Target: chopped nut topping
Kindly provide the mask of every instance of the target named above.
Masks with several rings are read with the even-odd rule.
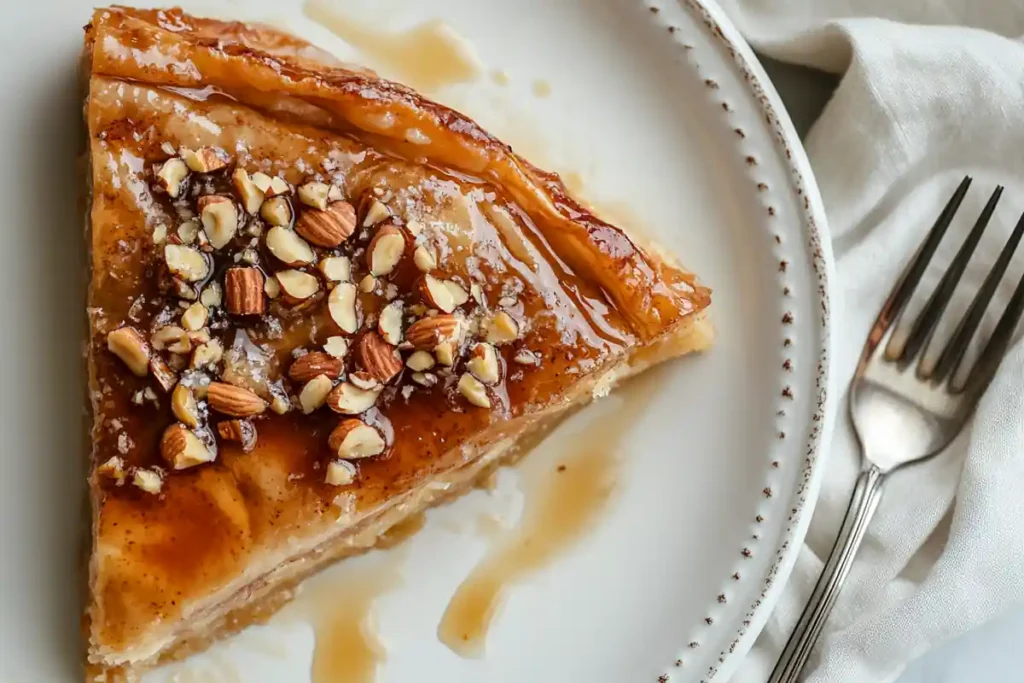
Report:
[[[426,304],[447,313],[452,313],[457,306],[452,289],[449,288],[447,282],[436,278],[429,274],[425,274],[419,280],[417,284],[417,288],[421,296]]]
[[[331,379],[336,379],[341,375],[344,365],[341,360],[325,352],[311,352],[301,356],[294,361],[290,367],[288,373],[289,378],[298,383],[306,383],[318,376],[324,375]]]
[[[381,384],[373,375],[366,371],[356,371],[349,374],[348,381],[358,388],[369,391],[377,390],[381,388]]]
[[[408,357],[406,364],[409,368],[417,372],[428,370],[434,366],[435,360],[433,356],[428,352],[421,350],[417,350]]]
[[[518,339],[519,333],[519,327],[515,320],[505,311],[499,311],[492,316],[484,321],[483,326],[484,334],[486,341],[496,345],[501,345],[511,343]]]
[[[187,353],[191,351],[191,341],[187,333],[183,328],[172,325],[168,325],[158,329],[151,337],[151,343],[154,349],[159,350],[167,349],[173,353]]]
[[[274,197],[292,193],[292,187],[282,178],[276,176],[271,178],[269,190],[266,194],[269,197]]]
[[[298,187],[298,196],[301,202],[308,206],[322,211],[327,208],[328,197],[330,186],[325,183],[314,181],[310,181]]]
[[[369,227],[377,224],[390,217],[391,213],[387,206],[375,198],[372,202],[362,223],[363,227]]]
[[[396,346],[401,343],[403,335],[403,307],[401,302],[393,302],[384,308],[379,315],[378,324],[378,329],[382,337],[391,345]]]
[[[243,168],[237,167],[232,175],[232,180],[235,188],[242,202],[243,207],[248,214],[254,215],[260,210],[265,198],[264,192],[252,181],[248,173]]]
[[[155,471],[150,469],[140,468],[135,471],[133,478],[133,484],[145,492],[152,494],[158,494],[162,488],[162,477]]]
[[[471,283],[470,292],[471,296],[475,302],[481,305],[485,303],[483,293],[481,286],[477,282]]]
[[[260,210],[260,216],[272,226],[286,226],[290,225],[292,218],[292,212],[290,204],[287,198],[283,197],[275,197],[264,200]]]
[[[223,296],[223,289],[219,282],[212,282],[204,288],[200,296],[200,302],[208,309],[216,308],[222,306]]]
[[[373,292],[376,287],[377,281],[372,275],[367,275],[359,282],[359,289],[364,293],[369,293]]]
[[[266,193],[270,190],[272,179],[272,177],[262,172],[257,171],[251,175],[251,180],[261,192]]]
[[[190,368],[197,369],[206,366],[213,366],[220,362],[223,356],[223,346],[219,340],[213,339],[196,347],[193,353],[190,363]]]
[[[158,385],[164,392],[168,392],[174,387],[178,380],[177,374],[173,371],[163,359],[156,355],[151,355],[149,362],[149,367]]]
[[[424,229],[424,225],[420,221],[414,220],[408,220],[406,224],[406,228],[413,236],[417,236],[422,233]]]
[[[273,412],[279,415],[283,415],[289,412],[291,408],[291,405],[285,396],[278,395],[274,395],[271,402],[270,407]]]
[[[313,250],[298,234],[291,230],[280,226],[275,226],[268,231],[266,238],[266,244],[271,253],[278,259],[289,266],[305,265],[313,262],[315,258]]]
[[[351,278],[351,268],[349,259],[344,256],[334,256],[322,259],[319,264],[319,268],[327,280],[338,282],[347,281]]]
[[[348,343],[344,337],[328,337],[324,345],[324,350],[337,358],[343,358],[348,351]]]
[[[261,172],[257,172],[251,175],[252,182],[256,185],[259,190],[263,192],[267,199],[290,193],[291,189],[290,185],[283,179],[277,176],[271,177]]]
[[[466,303],[469,299],[469,294],[456,282],[452,280],[445,280],[444,284],[451,294],[454,307],[458,307]]]
[[[180,194],[182,183],[188,175],[188,168],[185,162],[179,158],[176,157],[166,160],[156,174],[158,185],[163,188],[171,198],[177,198]]]
[[[482,342],[476,344],[471,351],[470,358],[466,365],[472,375],[485,384],[496,384],[500,378],[500,371],[497,353],[495,348],[491,343]]]
[[[382,384],[387,383],[401,371],[403,366],[401,359],[396,349],[381,337],[378,333],[371,331],[363,335],[358,341],[357,350],[358,356],[363,368]]]
[[[172,284],[177,296],[186,301],[193,301],[197,299],[198,295],[194,287],[189,283],[177,277],[172,277]]]
[[[220,249],[227,245],[236,234],[238,226],[238,215],[236,205],[231,198],[220,195],[207,195],[199,198],[198,203],[202,224],[210,244],[215,249]]]
[[[342,382],[335,387],[328,396],[326,401],[329,408],[338,413],[350,415],[356,415],[366,411],[374,405],[379,394],[379,390],[363,390],[348,382]]]
[[[179,421],[191,429],[195,429],[200,425],[201,417],[196,399],[193,392],[189,387],[182,384],[178,384],[172,393],[171,400],[172,411]]]
[[[122,360],[132,373],[139,377],[145,377],[149,371],[150,352],[149,347],[139,332],[132,327],[126,326],[110,332],[107,336],[107,346],[109,350]]]
[[[263,294],[264,286],[264,276],[259,269],[251,267],[232,267],[227,270],[224,277],[225,301],[225,307],[228,312],[235,315],[260,315],[265,312],[266,304]]]
[[[535,366],[540,364],[540,359],[537,354],[527,349],[520,349],[515,355],[513,359],[516,363],[524,365],[533,365]]]
[[[182,156],[189,169],[198,173],[209,173],[223,168],[227,165],[227,161],[218,154],[218,151],[210,147],[202,147],[194,151],[187,149],[183,151]]]
[[[328,395],[333,388],[333,384],[330,378],[324,374],[320,374],[315,377],[305,384],[302,389],[299,396],[299,402],[304,414],[309,414],[324,405]]]
[[[273,299],[278,297],[281,291],[279,282],[273,275],[272,277],[267,278],[264,284],[264,291],[269,298]]]
[[[435,347],[434,352],[437,359],[440,364],[449,367],[453,366],[455,362],[455,345],[451,342],[444,342]]]
[[[424,246],[419,246],[415,249],[413,257],[414,263],[419,270],[425,273],[428,273],[437,267],[437,262],[433,252]]]
[[[218,433],[223,440],[227,441],[236,442],[241,445],[243,452],[249,452],[255,447],[257,440],[257,432],[253,423],[249,420],[244,420],[235,419],[221,422],[217,426]]]
[[[329,202],[335,202],[343,200],[344,198],[341,188],[335,185],[331,185],[328,190],[328,194],[327,198]]]
[[[164,431],[160,445],[161,456],[174,470],[180,470],[206,463],[211,462],[216,458],[216,451],[210,448],[195,433],[183,424],[173,424]]]
[[[242,252],[240,256],[241,261],[248,264],[253,265],[257,264],[259,260],[258,252],[255,249],[246,247]]]
[[[202,304],[197,302],[190,305],[183,313],[181,319],[182,326],[189,331],[195,331],[199,330],[205,326],[208,316],[208,309]]]
[[[200,227],[199,222],[194,219],[191,219],[181,224],[177,230],[177,234],[182,243],[187,245],[195,241],[198,235]]]
[[[461,331],[461,322],[456,316],[449,314],[444,314],[419,319],[408,327],[405,334],[406,341],[412,344],[415,348],[425,350],[432,350],[440,343],[457,340]]]
[[[166,240],[167,234],[168,229],[166,225],[160,224],[154,229],[152,237],[154,244],[160,244]]]
[[[193,247],[182,245],[166,244],[164,248],[164,256],[168,269],[175,275],[189,282],[194,282],[202,280],[209,274],[209,263],[204,255],[198,250]]]
[[[469,401],[472,405],[483,408],[490,408],[491,404],[484,385],[479,380],[469,373],[464,373],[460,378],[457,386],[461,395]]]
[[[97,473],[102,476],[114,479],[118,485],[122,485],[126,478],[125,465],[124,460],[118,456],[113,456],[97,467]]]
[[[498,302],[499,306],[506,308],[514,307],[517,303],[517,300],[515,298],[507,296],[502,296]]]
[[[326,472],[325,482],[330,485],[337,486],[342,486],[351,484],[355,479],[357,472],[356,467],[351,463],[345,460],[333,460],[328,464]]]
[[[391,225],[385,225],[379,230],[370,243],[367,252],[367,264],[371,275],[378,277],[391,273],[400,262],[405,248],[405,238],[398,227]]]
[[[373,427],[358,419],[345,419],[332,431],[328,442],[329,448],[341,458],[354,459],[376,456],[384,452],[386,444],[381,434]]]
[[[209,329],[205,327],[198,330],[188,332],[189,341],[194,345],[205,344],[211,340]]]
[[[234,417],[247,417],[264,412],[267,406],[266,402],[254,393],[244,388],[221,382],[212,382],[209,386],[207,392],[207,399],[211,408],[220,413]]]
[[[319,282],[316,277],[304,272],[297,270],[287,270],[276,273],[276,277],[282,291],[288,296],[295,300],[304,300],[315,294],[319,289]]]
[[[415,383],[425,387],[429,387],[434,386],[437,382],[437,378],[433,373],[415,372],[410,376]]]
[[[330,315],[335,324],[345,333],[354,334],[358,329],[358,321],[356,309],[356,289],[354,285],[343,281],[332,290],[328,298],[328,307]]]

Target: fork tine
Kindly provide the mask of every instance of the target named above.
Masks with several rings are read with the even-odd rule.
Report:
[[[1024,276],[1022,276],[992,335],[971,371],[963,390],[977,395],[984,391],[995,374],[1011,342],[1018,323],[1024,313]],[[950,390],[953,394],[958,391],[950,381]]]
[[[903,345],[901,357],[908,364],[929,341],[957,286],[985,230],[998,203],[1004,188],[997,185],[971,231],[918,316],[908,337]],[[921,372],[927,368],[924,364],[919,364],[919,373],[923,378],[927,376]]]
[[[882,308],[869,336],[869,345],[865,350],[869,352],[877,345],[909,300],[957,211],[972,181],[971,177],[965,176],[937,219],[913,260],[906,269],[899,282]],[[902,354],[902,349],[894,349],[891,339],[885,355],[892,360],[898,360]]]
[[[972,339],[1020,241],[1024,235],[1024,214],[1022,214],[992,269],[987,276],[964,317],[942,352],[932,374],[932,381],[940,383],[949,375],[955,375]]]

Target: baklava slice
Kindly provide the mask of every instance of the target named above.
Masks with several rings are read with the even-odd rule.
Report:
[[[86,30],[87,118],[91,161],[89,363],[93,422],[90,484],[93,514],[87,630],[89,680],[115,680],[196,650],[274,611],[300,579],[338,558],[372,546],[386,529],[436,502],[457,494],[515,451],[514,445],[626,377],[668,358],[708,347],[712,336],[704,315],[711,294],[689,272],[606,223],[568,196],[557,176],[535,168],[466,117],[369,72],[340,65],[301,40],[268,28],[196,18],[178,11],[98,9]]]

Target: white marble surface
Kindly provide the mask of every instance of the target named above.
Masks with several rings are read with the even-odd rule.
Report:
[[[1017,658],[1021,653],[1021,645],[1024,641],[1024,605],[1010,605],[1004,615],[973,631],[934,649],[908,666],[896,683],[1007,683],[1024,680],[1024,671]],[[761,60],[778,90],[801,137],[805,136],[829,99],[839,80],[832,75],[767,59]],[[858,681],[850,683],[875,683]]]

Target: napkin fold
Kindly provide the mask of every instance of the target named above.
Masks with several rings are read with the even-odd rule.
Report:
[[[962,177],[969,174],[975,181],[921,287],[933,287],[997,183],[1007,189],[939,328],[939,345],[963,313],[1024,208],[1024,44],[1010,37],[1024,33],[1024,1],[1011,0],[718,0],[755,49],[774,58],[841,74],[842,81],[804,142],[825,203],[836,261],[834,355],[837,421],[819,503],[787,589],[756,646],[732,679],[737,683],[765,681],[813,587],[838,532],[860,464],[860,453],[849,420],[846,390],[869,327],[896,279]],[[1012,348],[967,430],[941,455],[892,476],[854,567],[806,671],[808,683],[893,682],[909,662],[940,643],[978,626],[1024,598],[1024,345]],[[1021,247],[987,312],[981,333],[991,333],[1024,270],[1024,251]]]

